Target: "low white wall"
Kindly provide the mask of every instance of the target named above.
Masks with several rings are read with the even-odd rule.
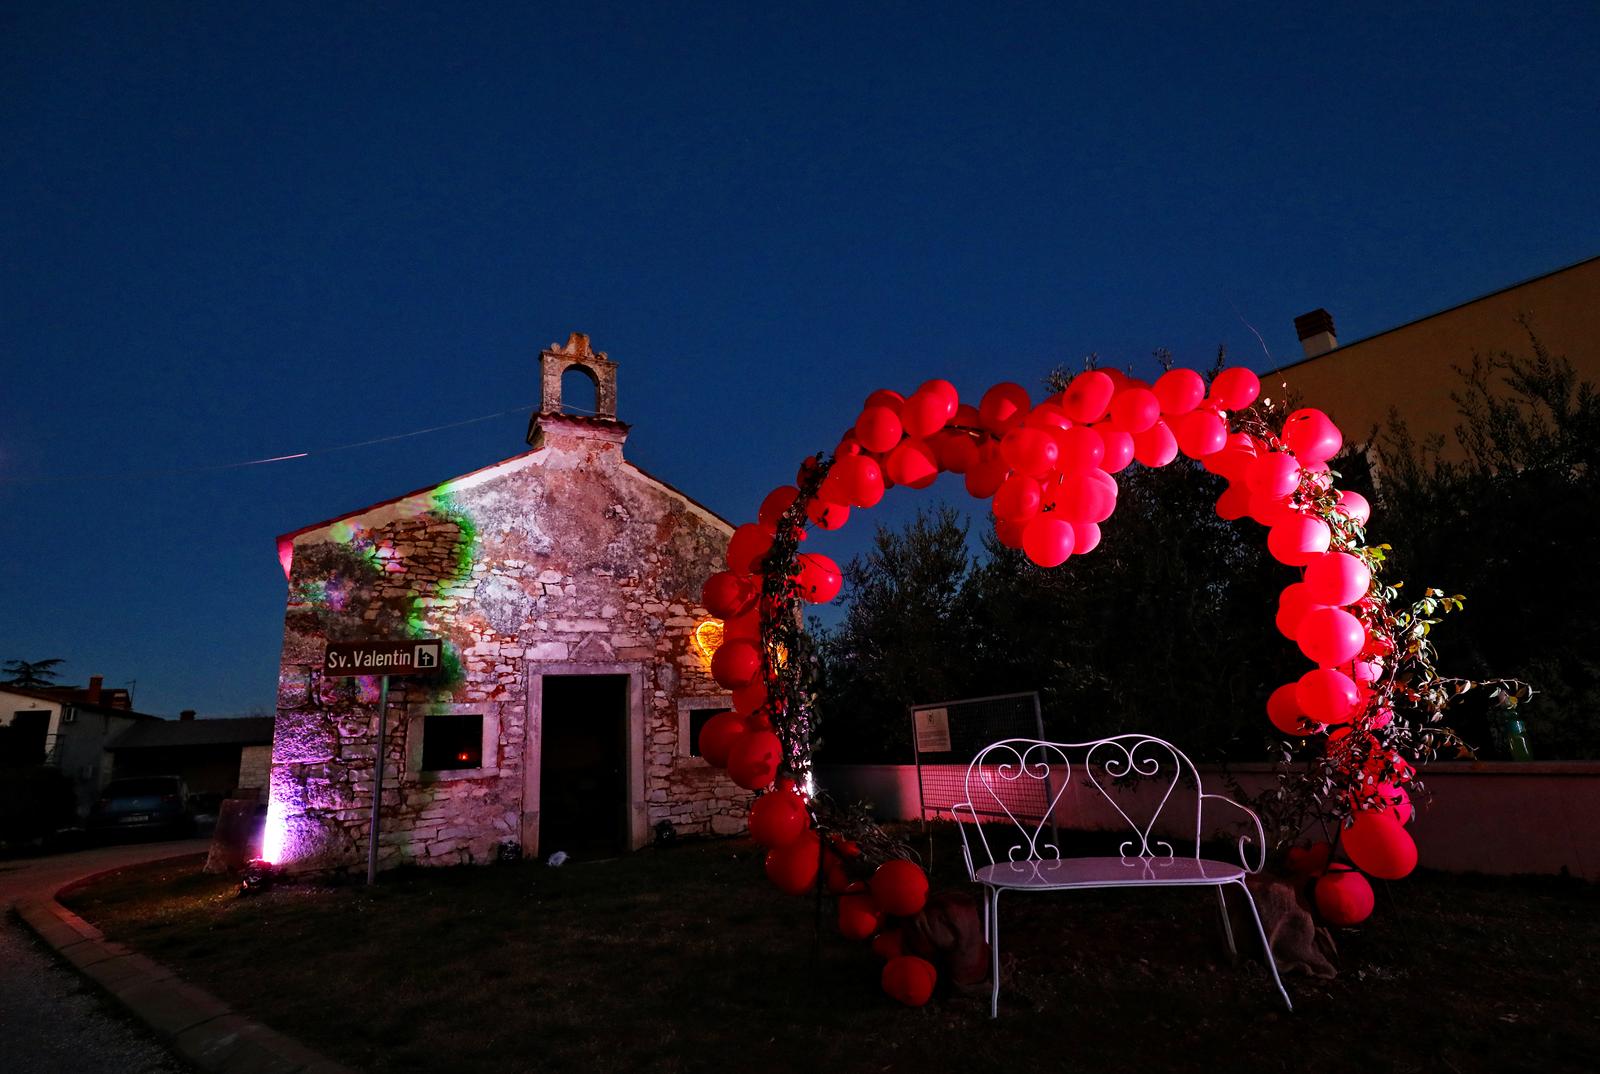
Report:
[[[1494,874],[1557,874],[1563,871],[1587,880],[1600,880],[1600,762],[1441,762],[1427,766],[1422,775],[1432,794],[1412,825],[1423,868]],[[818,771],[818,784],[840,802],[868,801],[879,820],[910,820],[921,816],[916,766],[911,765],[822,766]],[[1123,823],[1081,776],[1063,790],[1056,818],[1065,826],[1094,830],[1114,829]],[[1229,770],[1249,794],[1257,793],[1274,782],[1269,764],[1232,765]],[[1118,805],[1141,824],[1156,802],[1146,787],[1118,794]],[[1193,816],[1193,794],[1178,787],[1163,813],[1163,829],[1167,820]],[[948,787],[959,786],[965,766],[929,766],[924,773]],[[1232,820],[1226,808],[1210,806],[1205,813],[1206,831],[1219,835]],[[1199,766],[1209,793],[1227,794],[1219,767]]]

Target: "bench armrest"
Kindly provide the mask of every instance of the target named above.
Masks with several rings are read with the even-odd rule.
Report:
[[[1252,839],[1248,831],[1238,837],[1237,843],[1239,859],[1242,867],[1252,874],[1259,873],[1266,863],[1266,848],[1264,831],[1258,816],[1253,810],[1225,796],[1202,792],[1199,797],[1202,810],[1206,800],[1213,800],[1224,803],[1245,814],[1254,826],[1256,838]],[[1258,851],[1256,863],[1252,866],[1247,853],[1246,845],[1255,842]]]

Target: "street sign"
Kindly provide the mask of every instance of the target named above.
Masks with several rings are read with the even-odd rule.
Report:
[[[368,640],[328,642],[324,657],[324,674],[331,677],[370,676],[410,676],[432,674],[440,668],[443,645],[438,638],[397,641]]]

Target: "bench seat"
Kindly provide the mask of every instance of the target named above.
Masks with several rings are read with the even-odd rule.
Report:
[[[1055,860],[1050,859],[995,863],[976,869],[973,877],[978,883],[996,888],[1041,890],[1127,886],[1176,885],[1213,885],[1241,881],[1247,872],[1241,866],[1212,860],[1180,857],[1074,857]]]

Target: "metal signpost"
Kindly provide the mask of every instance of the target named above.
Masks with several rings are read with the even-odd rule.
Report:
[[[375,884],[377,862],[386,739],[386,713],[390,676],[417,676],[433,674],[440,668],[443,644],[439,638],[398,641],[366,640],[328,643],[325,650],[323,672],[327,677],[349,677],[377,675],[381,677],[368,858],[367,885]]]

